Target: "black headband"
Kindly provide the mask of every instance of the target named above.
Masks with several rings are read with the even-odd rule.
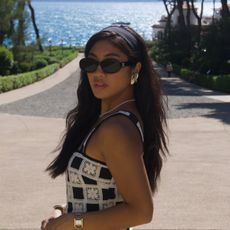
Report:
[[[112,25],[107,27],[101,30],[104,31],[114,32],[121,36],[129,45],[133,50],[137,50],[138,48],[138,42],[134,35],[127,30],[125,26],[121,25]]]

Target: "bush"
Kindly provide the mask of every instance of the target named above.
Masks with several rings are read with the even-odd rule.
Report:
[[[206,75],[191,71],[192,70],[185,69],[181,69],[181,74],[180,72],[181,77],[185,79],[186,80],[192,81],[192,82],[197,84],[203,87],[223,92],[230,93],[230,74],[226,75]]]
[[[65,58],[62,59],[59,63],[60,63],[60,67],[62,67],[71,61],[76,57],[78,53],[76,52],[70,55]]]
[[[181,77],[187,80],[192,81],[194,77],[194,72],[190,70],[183,68],[182,68],[180,72]]]
[[[215,84],[215,88],[216,88],[224,92],[229,93],[230,93],[230,74],[226,75],[221,75],[216,77]]]
[[[33,68],[34,69],[39,69],[44,67],[48,65],[48,62],[44,59],[37,59],[34,61]]]
[[[22,62],[18,64],[18,71],[22,73],[23,72],[29,72],[32,68],[32,64],[27,62]]]
[[[0,87],[0,92],[4,92],[10,90],[12,90],[14,85],[14,82],[12,81],[13,80],[7,77],[3,77],[1,78],[0,79],[1,84],[0,82],[1,89]]]
[[[153,44],[152,48],[151,49],[151,56],[153,59],[154,60],[158,63],[163,64],[161,65],[165,65],[171,60],[172,60],[170,56],[170,54],[167,50],[167,46],[161,41],[155,41]]]
[[[11,51],[6,48],[2,46],[0,46],[0,75],[5,75],[7,72],[8,71],[12,68],[13,64],[13,55]]]
[[[0,78],[0,93],[19,88],[37,81],[41,80],[50,75],[63,66],[74,59],[77,56],[78,52],[74,52],[72,51],[69,56],[65,56],[63,59],[58,61],[58,63],[55,63],[37,70],[34,70],[30,72],[22,73],[14,75],[11,75]],[[19,65],[16,61],[14,67],[15,71],[19,70]],[[41,60],[45,61],[47,65],[47,61],[43,59],[41,59],[36,56],[35,60]],[[50,57],[51,62],[52,61],[56,61],[54,57]]]
[[[48,57],[47,60],[48,64],[51,64],[58,63],[58,59],[54,57]]]
[[[0,78],[0,93],[8,91],[27,85],[39,80],[40,80],[50,75],[56,71],[57,69],[58,71],[59,65],[57,64],[52,64],[52,65],[42,68],[42,69],[20,74],[7,76],[3,77]]]

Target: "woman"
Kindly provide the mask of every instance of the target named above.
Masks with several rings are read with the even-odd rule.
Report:
[[[168,77],[171,77],[171,74],[173,70],[173,67],[171,63],[169,61],[166,66],[166,70],[168,74]]]
[[[78,88],[78,105],[67,115],[67,126],[66,133],[60,146],[61,152],[47,168],[53,178],[61,174],[66,173],[67,195],[67,205],[66,212],[61,206],[56,206],[54,214],[50,219],[42,221],[42,229],[49,230],[55,229],[60,230],[76,229],[93,230],[119,230],[146,223],[151,221],[153,213],[153,205],[152,196],[157,188],[157,181],[159,177],[162,165],[162,157],[166,155],[167,151],[166,136],[164,130],[166,119],[159,79],[153,68],[151,60],[148,55],[144,41],[134,30],[126,26],[112,25],[93,35],[85,46],[85,57],[80,61],[81,77]]]

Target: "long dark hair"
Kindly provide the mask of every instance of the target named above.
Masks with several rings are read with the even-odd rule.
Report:
[[[141,116],[144,126],[144,161],[149,181],[153,192],[155,192],[157,188],[157,184],[162,166],[163,158],[168,154],[167,141],[167,136],[165,130],[167,127],[165,107],[164,99],[160,84],[160,79],[153,67],[152,61],[148,54],[148,52],[144,41],[134,30],[129,27],[125,28],[135,36],[138,42],[138,50],[132,50],[124,39],[114,32],[100,31],[92,36],[87,43],[85,49],[85,56],[87,57],[89,52],[96,42],[103,40],[108,40],[115,46],[128,56],[129,60],[134,63],[141,62],[142,66],[137,83],[134,86],[134,93],[137,108]],[[61,150],[58,156],[51,162],[47,168],[53,178],[65,172],[68,164],[68,162],[74,151],[76,151],[89,131],[99,118],[101,101],[93,96],[86,73],[81,72],[81,75],[77,92],[78,99],[78,103],[76,107],[68,113],[66,120],[66,132],[56,150]]]

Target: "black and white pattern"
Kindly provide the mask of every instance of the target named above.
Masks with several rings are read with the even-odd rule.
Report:
[[[143,141],[144,141],[144,138],[139,121],[132,113],[124,111],[118,111],[102,120],[95,128],[93,128],[83,143],[81,147],[81,151],[75,152],[70,159],[67,170],[66,175],[66,180],[68,212],[76,212],[81,213],[100,210],[108,208],[114,206],[119,203],[123,202],[123,199],[119,193],[113,177],[107,166],[104,162],[99,161],[90,157],[85,154],[85,147],[90,137],[95,130],[100,126],[102,122],[110,117],[120,114],[124,115],[130,118],[135,124],[139,131]]]
[[[68,208],[68,212],[86,212],[99,210],[113,206],[118,202],[122,202],[123,200],[119,194],[117,190],[116,185],[112,176],[106,165],[91,159],[83,153],[79,152],[75,152],[71,158],[68,166],[66,184],[67,182],[67,194]]]

